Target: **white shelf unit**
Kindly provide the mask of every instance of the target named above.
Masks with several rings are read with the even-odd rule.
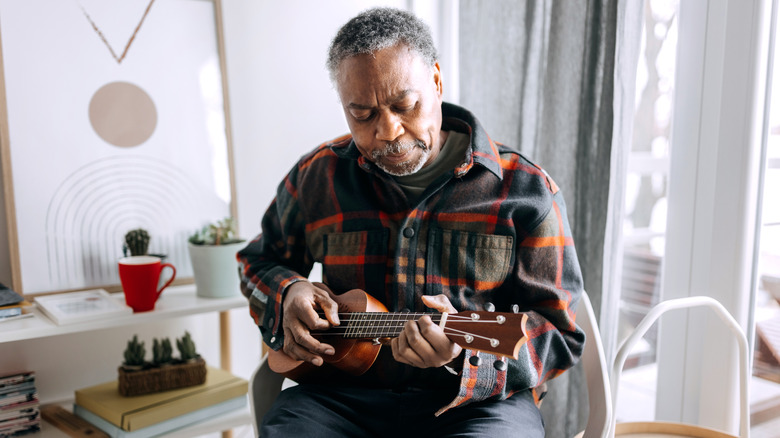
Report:
[[[162,294],[152,311],[136,313],[122,316],[64,325],[57,325],[38,309],[33,307],[34,316],[0,323],[0,344],[11,342],[43,338],[98,330],[115,327],[140,325],[168,319],[215,312],[220,312],[220,351],[223,358],[230,356],[230,344],[229,327],[222,315],[227,316],[226,311],[247,306],[247,300],[239,294],[235,296],[224,298],[203,298],[196,296],[195,285],[182,285],[168,287]],[[252,419],[248,407],[244,410],[204,421],[173,432],[171,436],[191,437],[225,430],[251,424]],[[29,436],[33,437],[54,438],[67,437],[68,435],[43,420],[41,432]],[[122,293],[111,294],[114,299],[125,301]],[[69,403],[63,403],[63,407],[70,409]]]
[[[162,293],[153,311],[136,313],[123,316],[72,324],[58,325],[51,320],[37,308],[32,309],[34,316],[6,322],[0,322],[0,343],[17,341],[97,330],[114,327],[135,325],[158,321],[166,319],[212,312],[220,312],[248,305],[247,300],[241,295],[225,298],[201,298],[196,296],[194,285],[170,286]],[[116,293],[111,296],[124,302],[123,293]]]

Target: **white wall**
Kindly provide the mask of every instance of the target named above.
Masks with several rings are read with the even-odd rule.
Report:
[[[223,0],[233,129],[239,226],[243,234],[250,236],[258,233],[260,218],[273,197],[278,183],[299,157],[320,143],[348,132],[342,109],[325,69],[327,48],[337,29],[360,10],[377,5],[406,6],[404,0],[386,1],[346,0],[322,2],[309,0],[294,0],[282,2],[242,0]]]
[[[347,132],[343,114],[324,67],[327,47],[337,28],[359,11],[374,5],[407,6],[404,0],[388,1],[291,1],[223,0],[224,26],[232,125],[239,228],[242,236],[251,237],[258,233],[260,218],[273,197],[277,184],[300,156],[322,142]],[[0,344],[0,371],[31,369],[37,371],[40,396],[43,402],[72,398],[72,389],[116,378],[116,370],[127,340],[137,333],[150,344],[152,337],[180,337],[185,329],[190,331],[200,351],[210,364],[219,364],[218,343],[218,319],[215,314],[183,318],[142,327],[124,327],[98,332],[59,336],[47,339]],[[236,374],[248,378],[259,358],[259,334],[245,309],[231,310],[232,368]],[[11,284],[4,204],[0,203],[0,283]]]

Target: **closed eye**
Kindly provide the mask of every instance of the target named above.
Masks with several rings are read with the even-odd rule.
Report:
[[[362,122],[370,120],[373,118],[375,113],[372,111],[351,111],[351,114],[353,118],[357,121]]]
[[[418,102],[413,102],[415,103],[407,104],[397,104],[393,106],[394,110],[397,112],[402,113],[409,112],[413,110],[418,106]]]

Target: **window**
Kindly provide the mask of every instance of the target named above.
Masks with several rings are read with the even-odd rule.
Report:
[[[624,235],[624,249],[618,341],[622,341],[660,298],[662,263],[665,245],[666,205],[669,170],[671,125],[674,95],[674,79],[677,50],[677,26],[678,0],[653,0],[645,3],[644,22],[637,75],[633,137],[629,156],[623,229]],[[652,420],[655,405],[656,367],[656,331],[654,327],[627,360],[622,376],[617,413],[619,421]]]
[[[754,437],[768,437],[777,436],[776,432],[780,427],[780,205],[777,201],[777,194],[780,189],[780,46],[775,35],[773,65],[770,69],[773,75],[771,96],[767,96],[769,100],[769,121],[764,169],[764,181],[759,249],[757,276],[757,287],[754,312],[756,327],[754,342],[755,347],[753,359],[753,379],[751,387],[751,414]]]
[[[704,26],[689,32],[688,37],[697,32],[700,53],[708,51],[711,60],[722,54],[726,60],[720,67],[724,78],[729,74],[729,56],[736,56],[709,34],[736,32],[740,26],[757,24],[748,20],[728,20],[729,3],[690,5],[688,12],[698,12],[698,19],[680,20],[679,0],[655,0],[646,2],[645,27],[637,76],[637,92],[633,142],[629,162],[624,230],[624,265],[622,281],[619,343],[661,297],[664,257],[667,249],[667,192],[672,156],[672,144],[688,147],[692,142],[671,141],[670,120],[681,120],[673,114],[680,109],[675,106],[675,61],[678,49],[678,25],[716,24],[711,30]],[[751,437],[777,437],[780,429],[780,206],[776,195],[780,188],[780,43],[769,44],[774,51],[773,88],[772,96],[757,96],[757,100],[770,99],[766,160],[762,162],[764,183],[761,210],[754,320],[756,324],[755,347],[750,391],[751,421]],[[656,333],[651,331],[626,364],[620,384],[617,413],[618,421],[652,420],[656,417],[657,399],[664,397],[657,389],[658,373]],[[709,112],[705,109],[686,120],[705,128],[684,131],[687,139],[699,142],[699,154],[738,156],[742,147],[745,154],[754,145],[709,145],[707,139],[723,137],[723,133],[746,136],[743,131],[725,131],[719,123],[725,121]],[[728,158],[707,158],[689,164],[698,175],[687,180],[696,183],[707,182],[713,185],[741,178],[755,182],[760,175],[735,172],[734,176],[716,175],[712,171],[727,168],[717,161]],[[706,84],[701,86],[701,97],[692,106],[707,102],[726,108],[734,102],[711,77],[690,70],[697,67],[694,63],[676,73]],[[713,281],[702,281],[702,274],[716,276],[713,267],[723,260],[713,257],[684,268],[700,270],[686,279],[692,294],[702,294]],[[701,260],[703,252],[723,224],[713,220],[702,225],[712,228],[691,240],[690,258]],[[706,200],[700,210],[721,212],[729,208],[728,201]],[[717,189],[689,190],[692,195],[717,198]],[[710,403],[700,393],[694,396],[697,411]],[[694,227],[701,225],[702,213],[690,213]],[[674,412],[692,404],[688,399],[673,407]],[[703,60],[699,66],[706,71],[714,66]],[[752,290],[731,287],[727,294],[736,290],[749,294]],[[693,415],[689,413],[680,415],[686,422]],[[755,55],[766,59],[768,51]],[[713,251],[723,247],[713,243]],[[734,255],[734,264],[742,262]]]

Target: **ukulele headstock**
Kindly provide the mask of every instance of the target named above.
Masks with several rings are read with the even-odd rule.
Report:
[[[479,311],[465,311],[447,315],[444,327],[444,331],[448,338],[462,347],[517,359],[519,350],[527,340],[526,329],[527,315],[523,313],[510,313]]]

